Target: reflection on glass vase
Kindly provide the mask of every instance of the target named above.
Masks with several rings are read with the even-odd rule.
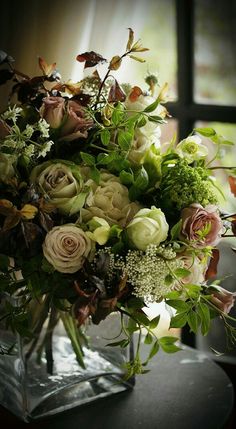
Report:
[[[82,345],[76,356],[73,341],[73,335],[76,335],[72,325],[72,318],[68,318],[62,322],[55,313],[46,318],[37,336],[32,340],[25,341],[20,335],[5,327],[3,309],[3,301],[1,297],[0,313],[0,404],[25,421],[49,416],[57,413],[133,387],[134,379],[125,380],[125,362],[132,360],[133,346],[123,349],[119,347],[109,347],[105,346],[112,340],[119,341],[120,337],[120,314],[112,313],[98,325],[88,324],[86,328],[86,334],[81,332],[79,340]],[[10,298],[11,305],[18,306],[18,300]],[[78,344],[78,331],[77,329],[77,344]]]

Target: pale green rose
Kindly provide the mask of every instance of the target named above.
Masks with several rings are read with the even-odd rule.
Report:
[[[9,155],[4,153],[0,153],[0,182],[5,182],[12,178],[14,176],[15,172],[14,167],[13,169],[13,164],[16,160],[16,157],[12,156],[14,155]]]
[[[186,159],[186,160],[189,164],[197,160],[205,158],[208,154],[208,148],[204,145],[202,143],[202,139],[198,136],[189,136],[178,144],[175,150],[178,155],[182,158]]]
[[[74,273],[81,269],[86,258],[88,258],[93,248],[93,243],[84,231],[80,228],[72,224],[66,224],[68,225],[57,226],[48,232],[42,247],[44,256],[51,265],[58,271],[62,273]]]
[[[145,251],[148,245],[158,245],[162,242],[166,240],[168,233],[169,227],[166,221],[164,213],[158,208],[152,205],[151,209],[146,208],[142,209],[134,216],[133,220],[129,223],[127,227],[127,231],[128,237],[130,241],[136,248],[140,250]]]
[[[106,220],[111,225],[115,224],[123,227],[127,225],[128,223],[138,211],[141,207],[136,203],[130,201],[127,187],[122,184],[119,178],[112,174],[105,171],[103,171],[100,176],[99,186],[91,180],[85,183],[90,186],[90,192],[86,200],[86,204],[82,210],[82,217],[83,221],[87,222],[95,216]]]
[[[55,163],[48,161],[34,168],[30,178],[31,182],[37,185],[39,192],[43,194],[48,200],[52,204],[62,213],[68,215],[73,215],[79,211],[84,204],[87,194],[82,191],[82,179],[79,168],[75,165],[71,164],[67,164],[62,161]]]
[[[90,230],[91,231],[87,231],[87,236],[100,245],[105,245],[108,240],[111,227],[105,219],[100,218],[96,216],[94,216],[88,223]]]

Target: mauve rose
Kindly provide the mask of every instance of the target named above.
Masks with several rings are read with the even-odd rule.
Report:
[[[78,103],[72,100],[66,101],[61,97],[47,97],[43,99],[43,104],[40,110],[41,116],[49,123],[52,128],[59,128],[59,134],[60,140],[67,141],[71,141],[81,137],[86,138],[88,134],[87,130],[92,127],[93,123],[92,119],[91,119],[86,116],[85,109]]]
[[[43,103],[40,109],[40,113],[41,117],[45,119],[49,125],[53,128],[58,128],[62,123],[65,113],[65,100],[61,97],[56,97],[50,96],[52,97],[47,97],[43,98]]]
[[[207,246],[213,246],[217,245],[221,237],[221,233],[223,232],[223,225],[220,217],[217,210],[217,207],[213,205],[209,205],[204,208],[199,204],[195,203],[188,207],[183,209],[181,215],[183,223],[182,226],[182,230],[180,236],[181,238],[191,242],[192,246],[198,248],[203,248]]]
[[[229,313],[235,303],[236,292],[233,293],[219,286],[212,286],[214,287],[209,286],[208,290],[211,294],[211,302],[224,313]],[[211,288],[213,291],[213,293],[211,293]]]

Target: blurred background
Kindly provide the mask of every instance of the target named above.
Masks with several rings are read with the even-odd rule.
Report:
[[[15,59],[15,68],[33,77],[41,72],[38,67],[38,56],[42,57],[50,64],[55,62],[63,80],[79,81],[83,76],[83,64],[77,62],[75,58],[80,53],[92,50],[109,59],[113,56],[124,52],[128,36],[128,26],[134,30],[136,39],[140,38],[144,47],[148,47],[150,51],[144,53],[146,63],[142,64],[128,59],[116,73],[119,83],[126,82],[145,88],[144,78],[149,73],[157,74],[160,85],[169,82],[169,99],[167,107],[172,116],[167,125],[162,126],[162,142],[172,138],[175,132],[180,140],[187,136],[194,127],[212,127],[229,140],[236,142],[236,0],[65,0],[1,0],[0,11],[0,47]],[[223,256],[220,262],[220,275],[232,274],[226,281],[225,286],[230,290],[236,290],[236,272],[235,255],[231,250],[231,243],[225,240]],[[216,324],[207,340],[197,340],[197,346],[208,351],[210,346],[221,348],[224,334]],[[221,173],[219,177],[227,197],[222,203],[225,211],[236,213],[236,199],[230,194],[226,174]],[[230,145],[221,154],[218,164],[236,165],[236,149]],[[1,111],[7,100],[8,88],[1,86],[0,91]],[[236,352],[231,352],[230,358],[236,360]]]

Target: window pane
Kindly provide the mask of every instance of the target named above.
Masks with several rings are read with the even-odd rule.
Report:
[[[216,130],[216,132],[223,136],[227,139],[235,143],[235,146],[223,146],[220,154],[221,158],[214,161],[212,165],[217,166],[236,166],[236,124],[232,124],[215,122],[205,122],[199,121],[194,125],[197,127],[210,127]],[[226,197],[226,201],[219,195],[221,207],[227,212],[234,213],[236,212],[236,199],[230,191],[228,180],[229,171],[226,171],[222,169],[212,170],[216,178]],[[216,146],[209,139],[202,137],[204,143],[208,146],[209,152],[209,161],[213,158],[216,151]]]
[[[220,0],[195,0],[195,40],[194,40],[195,54],[194,58],[195,64],[195,84],[194,93],[195,101],[202,103],[206,103],[228,105],[236,105],[236,57],[235,53],[236,31],[236,2],[227,0],[223,2]]]

